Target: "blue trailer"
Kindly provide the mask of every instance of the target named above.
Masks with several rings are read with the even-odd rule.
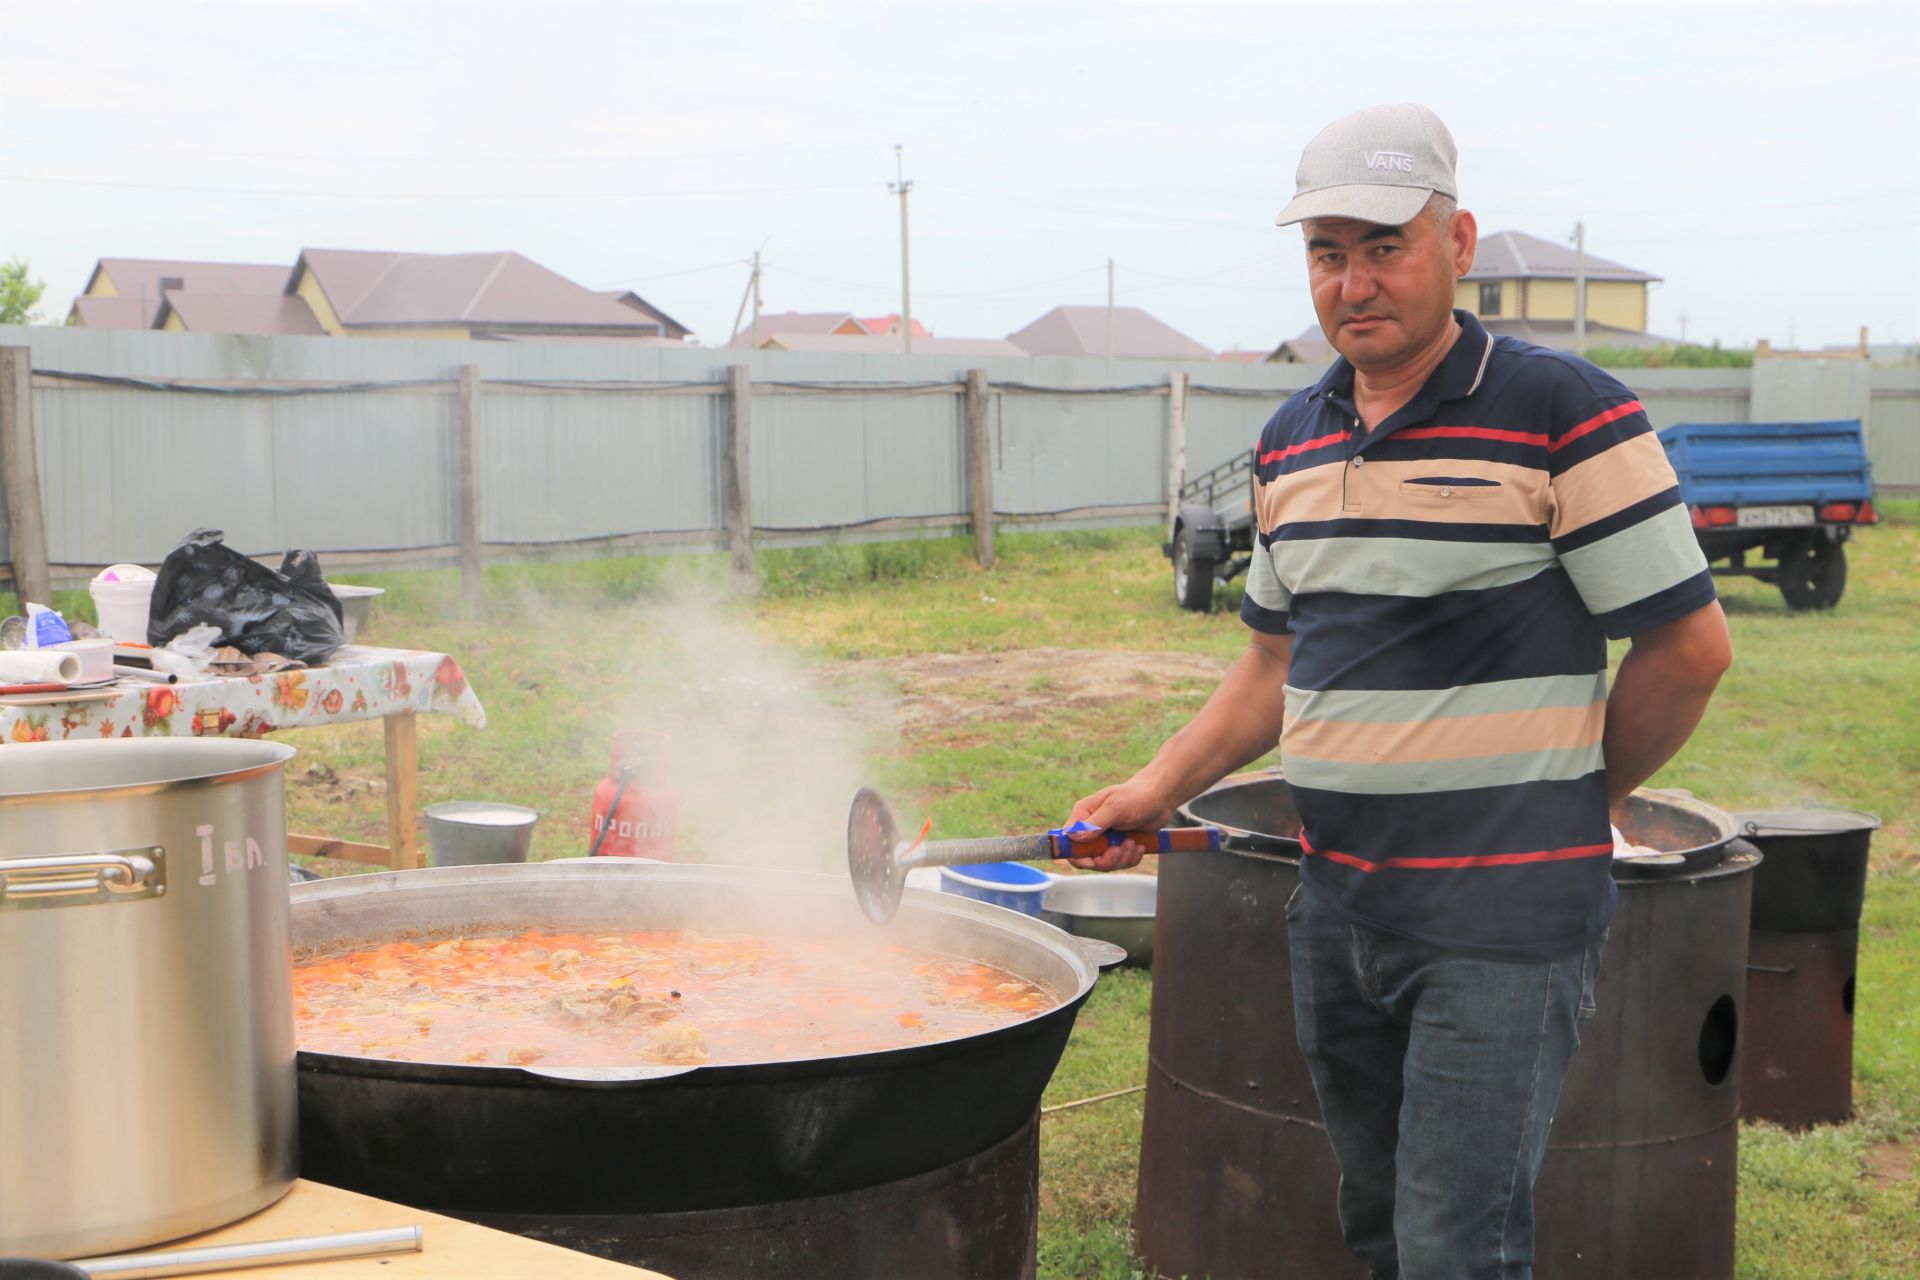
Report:
[[[1871,472],[1859,419],[1772,423],[1735,422],[1674,424],[1657,432],[1675,471],[1700,545],[1717,574],[1743,574],[1778,585],[1790,609],[1831,609],[1841,598],[1847,581],[1845,545],[1856,527],[1878,522],[1872,504]]]

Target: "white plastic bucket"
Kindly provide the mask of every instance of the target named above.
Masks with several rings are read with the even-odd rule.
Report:
[[[138,565],[118,564],[103,571],[90,582],[90,591],[99,619],[100,629],[114,641],[125,644],[147,644],[150,606],[155,577],[154,572]]]

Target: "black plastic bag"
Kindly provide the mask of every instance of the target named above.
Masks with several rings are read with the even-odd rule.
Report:
[[[221,632],[217,645],[229,645],[248,655],[271,652],[312,665],[321,665],[343,644],[342,606],[322,575],[317,555],[304,550],[286,552],[278,573],[225,546],[221,530],[199,529],[186,536],[161,564],[152,592],[147,640],[157,648],[200,623],[216,626]]]

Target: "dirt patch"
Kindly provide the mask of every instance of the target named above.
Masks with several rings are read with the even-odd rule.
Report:
[[[936,653],[836,664],[821,673],[829,687],[890,687],[898,692],[889,702],[897,728],[910,738],[942,736],[983,721],[1037,719],[1062,709],[1096,709],[1168,693],[1182,681],[1210,688],[1226,672],[1228,661],[1211,656],[1178,652],[1039,648],[983,653]]]
[[[386,783],[384,777],[358,774],[352,771],[338,771],[322,762],[309,765],[305,769],[291,772],[290,781],[295,788],[329,804],[339,804],[353,802],[363,796],[385,797]]]
[[[1868,1177],[1880,1184],[1896,1184],[1911,1181],[1914,1175],[1915,1154],[1913,1146],[1907,1143],[1889,1142],[1874,1144],[1868,1151],[1867,1162]]]

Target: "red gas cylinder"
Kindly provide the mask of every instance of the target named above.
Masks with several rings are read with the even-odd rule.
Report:
[[[668,738],[664,733],[624,730],[613,735],[610,770],[596,788],[593,802],[591,854],[673,860],[678,797],[666,782],[665,760]]]

